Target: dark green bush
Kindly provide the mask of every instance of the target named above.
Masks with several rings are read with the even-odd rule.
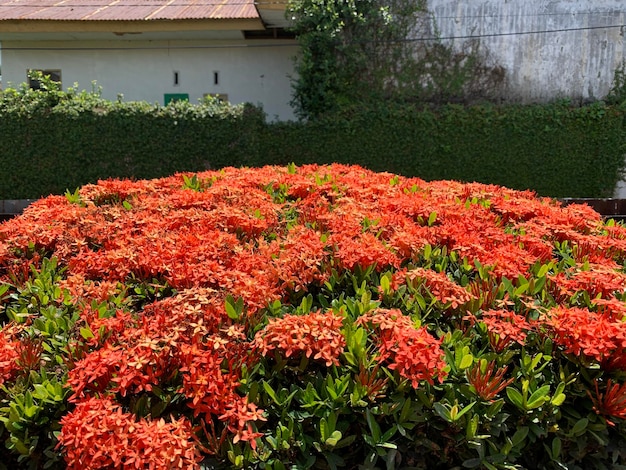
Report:
[[[291,161],[298,163],[313,161],[324,163],[334,162],[357,163],[377,171],[388,171],[409,176],[418,176],[428,180],[449,179],[499,184],[517,189],[532,189],[543,195],[558,197],[611,197],[623,162],[626,146],[623,108],[611,107],[598,103],[583,107],[573,107],[564,102],[549,105],[517,106],[481,106],[467,107],[451,105],[433,111],[404,106],[355,110],[350,114],[325,118],[306,125],[289,123],[273,125],[270,129],[271,137],[260,140],[265,145],[273,145],[260,153],[273,156],[270,161],[281,164]]]
[[[543,195],[559,197],[611,197],[622,167],[626,146],[623,105],[610,106],[601,103],[576,108],[566,103],[525,106],[447,106],[436,110],[419,108],[413,105],[390,105],[356,108],[309,122],[266,123],[262,110],[249,105],[232,106],[214,101],[200,103],[174,102],[165,107],[143,102],[112,102],[101,99],[98,92],[59,91],[52,86],[46,91],[6,90],[0,94],[0,199],[37,198],[108,178],[154,178],[178,172],[220,168],[227,166],[258,166],[266,164],[343,162],[430,180],[451,179],[499,184],[518,189],[532,189]]]
[[[260,133],[258,128],[265,123],[262,111],[248,105],[232,106],[210,99],[196,105],[185,102],[174,102],[165,107],[144,102],[113,102],[101,99],[98,92],[77,92],[71,89],[65,92],[53,88],[44,92],[31,90],[24,87],[20,90],[7,90],[0,94],[0,164],[3,170],[0,176],[0,199],[36,198],[50,194],[59,194],[87,183],[109,178],[151,178],[183,171],[194,171],[225,166],[250,164],[248,155]]]

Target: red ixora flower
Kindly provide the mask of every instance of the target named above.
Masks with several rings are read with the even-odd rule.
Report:
[[[495,352],[501,352],[514,342],[523,345],[528,332],[532,327],[525,317],[514,312],[504,309],[500,309],[494,310],[490,309],[482,312],[480,321],[486,325],[490,344]]]
[[[491,360],[488,364],[486,361],[479,361],[466,373],[467,379],[470,384],[480,398],[486,401],[491,401],[504,389],[514,381],[514,377],[504,380],[503,379],[509,367],[500,368],[496,372],[496,362]]]
[[[556,344],[563,348],[565,353],[576,355],[583,355],[598,361],[605,370],[626,370],[626,324],[620,320],[614,320],[609,316],[597,313],[584,308],[575,308],[555,307],[544,316],[543,322],[548,328]]]
[[[13,341],[6,338],[4,332],[0,332],[0,385],[3,385],[7,381],[11,380],[20,368],[18,361],[20,354],[18,350],[19,341]]]
[[[167,421],[163,419],[137,419],[134,415],[124,412],[120,404],[116,403],[109,397],[88,399],[78,404],[74,410],[62,418],[58,446],[61,450],[69,470],[124,468],[148,468],[157,470],[168,470],[176,468],[199,469],[200,456],[194,441],[191,424],[186,418]]]
[[[432,384],[436,377],[441,383],[447,374],[443,353],[440,347],[442,341],[435,338],[429,333],[425,327],[415,328],[413,321],[399,310],[377,309],[357,319],[356,324],[362,325],[377,333],[376,342],[379,349],[379,362],[386,363],[389,369],[397,370],[400,376],[410,380],[413,388],[418,388],[420,382],[424,380]]]
[[[606,385],[606,389],[604,393],[599,392],[599,387],[598,380],[594,380],[595,386],[595,397],[588,392],[594,404],[594,409],[596,413],[604,416],[608,424],[614,427],[615,423],[608,419],[607,417],[626,419],[626,383],[620,384],[614,383],[609,379]]]
[[[343,317],[336,315],[331,310],[324,313],[318,312],[312,312],[305,315],[286,315],[282,318],[271,319],[268,325],[257,333],[254,340],[254,345],[264,355],[271,351],[276,350],[284,353],[285,357],[296,356],[303,353],[309,358],[322,360],[327,366],[339,365],[339,357],[343,352],[345,345],[345,340],[340,330],[343,323]]]
[[[464,288],[453,281],[444,273],[439,273],[430,269],[416,268],[407,272],[406,276],[408,282],[413,282],[417,288],[419,280],[423,280],[425,286],[432,296],[444,305],[448,305],[452,308],[455,309],[474,299],[474,296]]]

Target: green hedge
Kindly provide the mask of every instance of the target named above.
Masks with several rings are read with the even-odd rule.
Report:
[[[248,160],[249,151],[257,146],[256,142],[264,124],[264,114],[252,106],[231,107],[212,100],[194,106],[186,102],[172,103],[166,107],[142,102],[113,102],[100,99],[97,93],[83,93],[51,91],[43,92],[6,90],[0,98],[0,199],[35,198],[74,189],[84,184],[112,177],[141,179],[158,177],[182,171],[194,171],[231,165],[252,164]]]
[[[350,116],[328,118],[306,125],[290,123],[274,125],[269,129],[273,136],[260,140],[266,147],[262,153],[273,155],[271,162],[284,163],[293,160],[297,163],[306,161],[358,163],[377,171],[388,171],[409,176],[418,176],[428,180],[445,179],[501,184],[516,189],[532,189],[543,195],[558,197],[610,197],[617,182],[626,151],[626,131],[623,108],[606,106],[602,103],[581,107],[572,107],[563,102],[549,105],[515,106],[479,106],[473,107],[449,106],[435,111],[401,107],[355,112]]]
[[[353,110],[307,123],[267,123],[261,110],[249,105],[231,106],[209,101],[195,105],[184,102],[172,103],[166,107],[139,102],[104,101],[96,92],[33,91],[25,89],[0,92],[0,199],[36,198],[111,177],[144,179],[163,176],[182,171],[196,171],[227,166],[257,166],[266,164],[343,162],[430,180],[451,179],[499,184],[518,189],[534,189],[541,195],[560,197],[610,197],[617,181],[626,151],[625,107],[597,103],[583,107],[572,107],[565,103],[525,106],[450,106],[434,110],[395,105]]]

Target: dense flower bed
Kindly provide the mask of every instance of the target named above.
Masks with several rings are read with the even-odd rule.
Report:
[[[104,181],[61,196],[51,196],[30,206],[24,215],[0,225],[0,440],[0,468],[284,468],[626,468],[626,273],[626,228],[601,219],[587,206],[561,207],[558,202],[495,186],[424,181],[343,166],[290,166],[177,175],[152,181]]]

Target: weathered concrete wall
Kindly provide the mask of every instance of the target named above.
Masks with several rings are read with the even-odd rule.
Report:
[[[429,0],[429,8],[433,15],[434,29],[444,42],[451,41],[457,48],[470,37],[476,37],[483,51],[487,52],[491,65],[501,65],[505,70],[506,85],[504,91],[507,101],[517,101],[525,103],[549,101],[567,97],[584,102],[603,98],[610,90],[615,70],[625,58],[624,37],[626,30],[626,0]]]

